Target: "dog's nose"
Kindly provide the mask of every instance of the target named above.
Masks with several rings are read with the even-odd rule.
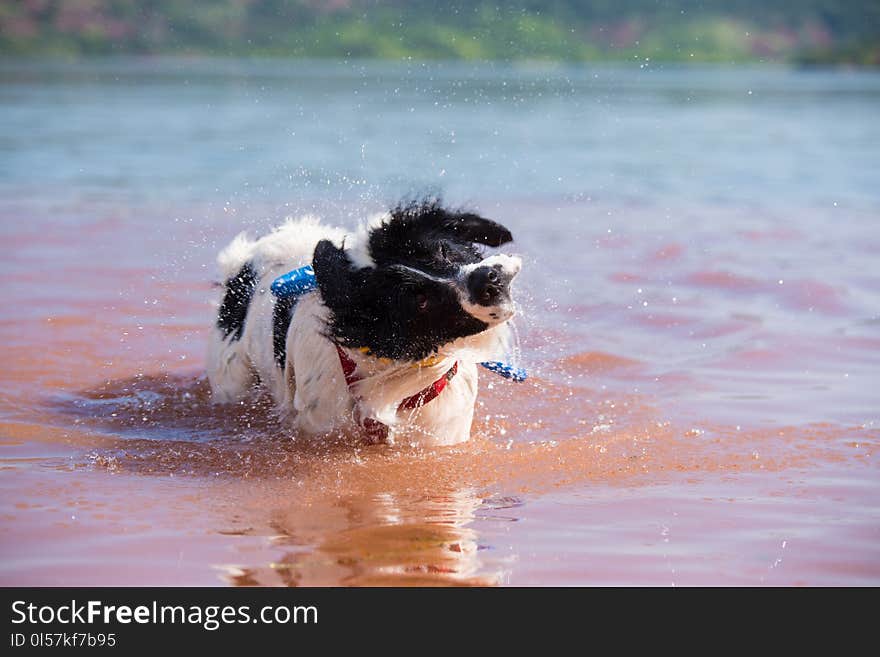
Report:
[[[483,305],[495,305],[506,291],[512,277],[506,274],[500,265],[479,267],[472,271],[468,279],[468,290],[473,302]]]

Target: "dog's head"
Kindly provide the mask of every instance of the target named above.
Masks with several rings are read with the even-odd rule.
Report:
[[[520,258],[504,255],[483,256],[480,245],[498,247],[513,240],[510,231],[500,224],[472,213],[446,209],[437,201],[424,201],[399,206],[381,221],[366,230],[359,241],[348,249],[338,247],[328,240],[319,241],[314,253],[313,264],[320,293],[330,312],[329,332],[333,339],[344,346],[367,348],[373,355],[399,360],[421,360],[452,341],[478,334],[511,318],[515,312],[509,286],[521,267]]]

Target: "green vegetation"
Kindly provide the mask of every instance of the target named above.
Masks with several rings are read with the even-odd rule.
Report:
[[[264,56],[494,60],[563,60],[574,61],[648,59],[652,61],[788,61],[808,64],[839,63],[880,66],[880,1],[776,0],[552,0],[497,3],[478,0],[439,7],[424,0],[205,0],[187,2],[176,0],[20,0],[0,3],[0,53],[65,55],[177,53]]]

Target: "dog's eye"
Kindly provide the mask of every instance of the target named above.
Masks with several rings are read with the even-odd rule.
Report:
[[[416,295],[416,300],[417,306],[420,310],[424,311],[428,308],[429,302],[428,298],[425,294],[419,293],[421,294]]]

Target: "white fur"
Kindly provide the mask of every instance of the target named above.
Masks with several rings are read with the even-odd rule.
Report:
[[[369,250],[369,237],[370,231],[391,219],[391,214],[386,212],[371,215],[359,228],[350,240],[346,240],[346,249],[348,257],[356,267],[361,268],[373,267],[375,264]]]
[[[312,216],[290,221],[256,241],[241,233],[217,256],[224,280],[236,275],[246,262],[251,262],[259,277],[247,314],[241,339],[224,338],[219,328],[212,330],[208,353],[208,375],[214,400],[221,403],[239,402],[252,394],[257,380],[271,392],[280,414],[297,430],[312,434],[355,429],[355,416],[375,419],[389,426],[389,440],[428,445],[451,445],[469,439],[478,384],[477,363],[505,353],[510,335],[509,325],[502,321],[480,334],[457,340],[440,348],[438,358],[423,366],[374,358],[355,350],[345,350],[356,365],[360,380],[349,389],[342,370],[335,344],[325,337],[327,310],[316,291],[305,295],[298,300],[286,339],[286,361],[283,369],[276,365],[273,352],[272,319],[274,300],[269,288],[275,277],[310,263],[317,241],[327,239],[344,248],[356,266],[372,266],[365,244],[368,228],[386,217],[379,215],[353,236],[338,228],[325,226]],[[402,400],[423,390],[447,372],[457,360],[458,371],[438,397],[418,409],[397,412]]]

